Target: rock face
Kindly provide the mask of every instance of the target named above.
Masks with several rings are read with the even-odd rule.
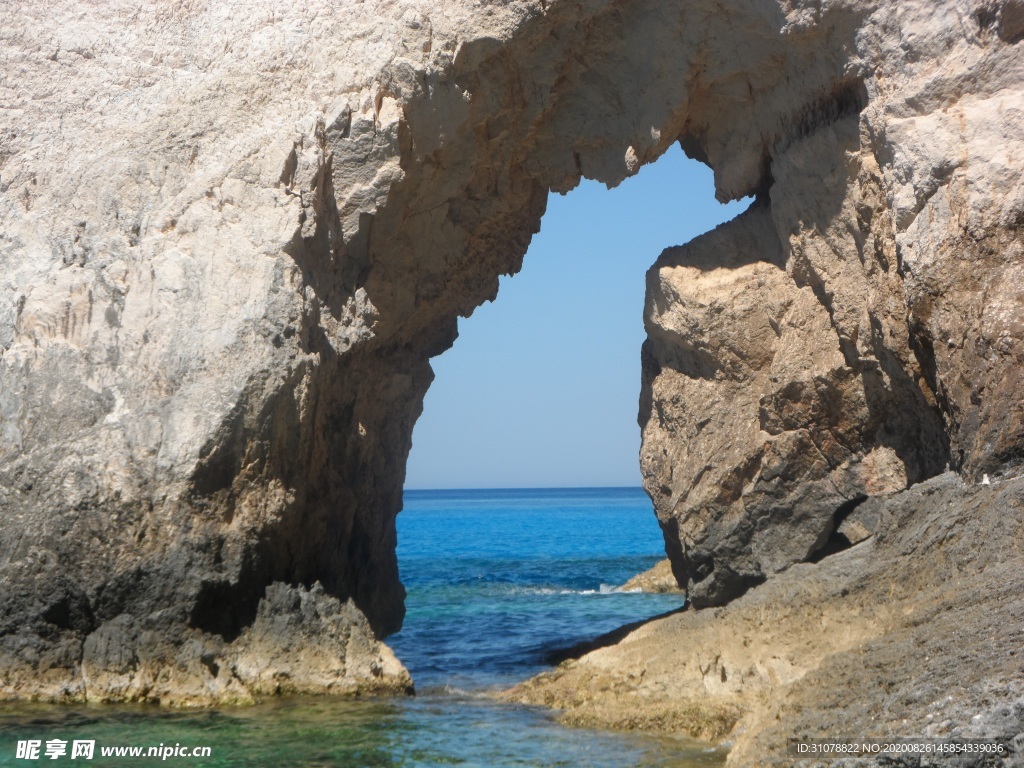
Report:
[[[739,220],[661,258],[651,274],[643,402],[643,466],[676,574],[695,602],[720,603],[825,547],[846,505],[953,468],[967,476],[1001,473],[1024,460],[1024,414],[1018,392],[1023,337],[1020,164],[1023,12],[1019,2],[634,2],[623,0],[403,3],[155,2],[139,7],[103,2],[3,5],[0,134],[0,527],[0,691],[9,696],[215,700],[262,693],[285,679],[250,655],[285,658],[286,691],[405,685],[377,640],[401,625],[404,599],[393,548],[406,458],[434,356],[454,342],[457,320],[496,294],[498,275],[516,271],[551,190],[568,191],[585,175],[615,185],[676,142],[712,167],[721,199],[756,195],[757,203]],[[362,640],[336,643],[332,664],[309,649],[346,626]]]
[[[192,705],[210,700],[227,703],[251,703],[257,696],[308,693],[351,695],[370,692],[402,694],[413,690],[410,676],[388,648],[377,640],[364,615],[349,601],[342,605],[317,583],[310,589],[277,583],[267,587],[255,619],[233,643],[219,642],[217,638],[194,630],[185,634],[184,642],[173,632],[167,637],[151,629],[140,631],[138,622],[125,614],[105,623],[86,637],[81,656],[82,695],[94,701],[154,701],[174,705]],[[41,694],[54,698],[72,695],[59,676],[49,675]],[[14,693],[37,689],[13,673]],[[196,692],[200,684],[206,688],[205,697]]]
[[[900,490],[951,467],[969,479],[1002,472],[1021,463],[1022,411],[1015,383],[1024,350],[1024,240],[1021,236],[1024,189],[1012,158],[1024,146],[1021,50],[1009,28],[1017,7],[932,4],[918,9],[881,5],[863,21],[854,43],[860,73],[806,113],[801,129],[772,147],[768,185],[745,214],[682,247],[666,250],[648,274],[642,422],[644,484],[654,500],[676,574],[696,606],[722,604],[773,574],[820,553],[844,515],[865,497]],[[907,31],[900,43],[887,39],[886,28]],[[999,72],[992,80],[978,81],[980,71]]]

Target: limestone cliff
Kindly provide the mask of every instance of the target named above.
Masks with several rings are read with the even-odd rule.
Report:
[[[1022,355],[1020,126],[1024,13],[1019,2],[665,1],[353,2],[322,6],[251,0],[63,3],[0,7],[4,63],[0,71],[0,575],[6,592],[0,626],[0,689],[5,695],[205,701],[246,697],[293,679],[290,690],[391,689],[408,684],[377,639],[400,627],[403,611],[393,532],[412,428],[431,378],[429,359],[454,342],[457,319],[496,294],[498,275],[516,271],[551,190],[568,191],[584,176],[615,184],[677,142],[714,169],[719,197],[759,199],[747,215],[683,249],[666,252],[651,273],[643,403],[643,466],[676,573],[697,601],[720,602],[817,551],[831,536],[837,510],[864,495],[896,489],[951,467],[969,476],[1003,471],[1024,459],[1024,419],[1016,389]],[[307,650],[331,636],[333,662]],[[280,648],[291,669],[265,671]]]

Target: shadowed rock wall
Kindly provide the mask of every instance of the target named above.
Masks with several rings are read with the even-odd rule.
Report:
[[[809,554],[830,536],[835,508],[859,496],[900,487],[951,465],[971,475],[1021,460],[1022,416],[1014,385],[1021,355],[1019,137],[1021,15],[1016,4],[671,2],[356,3],[314,8],[285,3],[155,2],[140,9],[111,1],[0,9],[5,63],[0,82],[0,415],[0,689],[7,696],[204,702],[274,691],[404,689],[409,680],[378,639],[400,627],[403,611],[394,530],[413,425],[432,375],[428,360],[454,342],[457,319],[496,295],[498,275],[516,271],[551,191],[569,191],[583,175],[615,185],[675,142],[713,167],[721,199],[758,194],[758,205],[735,223],[662,258],[651,275],[645,367],[643,468],[678,576],[697,600],[721,601]]]

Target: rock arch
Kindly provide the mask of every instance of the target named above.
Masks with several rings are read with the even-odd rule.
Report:
[[[1018,4],[809,2],[674,3],[601,0],[464,4],[362,4],[319,10],[236,1],[219,12],[200,3],[154,4],[128,21],[115,3],[94,5],[65,29],[46,18],[61,9],[2,10],[4,45],[21,71],[2,133],[3,301],[0,318],[2,428],[0,570],[11,595],[0,631],[0,678],[5,696],[193,701],[241,699],[266,690],[344,691],[409,685],[399,666],[377,639],[401,625],[403,595],[394,554],[394,527],[412,428],[431,377],[429,359],[454,342],[457,318],[496,294],[498,275],[516,271],[551,191],[567,191],[584,175],[614,185],[675,143],[713,168],[720,198],[758,197],[750,212],[690,244],[664,252],[649,274],[642,465],[677,573],[697,603],[716,604],[821,549],[838,509],[853,498],[898,488],[951,466],[970,476],[1020,463],[1023,419],[1014,392],[1021,351],[1020,171],[1006,153],[1021,143]],[[64,70],[80,101],[48,85]]]

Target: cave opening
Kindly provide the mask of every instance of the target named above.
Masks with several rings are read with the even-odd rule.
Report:
[[[398,517],[398,562],[407,594],[405,626],[388,641],[420,686],[506,682],[538,670],[562,652],[624,625],[683,606],[682,594],[626,594],[621,585],[664,558],[664,544],[650,501],[640,487],[638,411],[646,272],[665,248],[681,244],[738,215],[750,202],[717,203],[711,170],[675,147],[612,190],[587,180],[566,195],[550,195],[539,233],[534,237],[519,274],[502,278],[498,298],[460,321],[460,336],[451,350],[432,360],[436,378],[427,394],[408,463],[403,511]]]
[[[750,199],[721,204],[715,200],[712,171],[704,164],[687,158],[678,144],[614,189],[586,179],[567,195],[551,194],[539,233],[533,239],[519,274],[502,277],[498,299],[485,304],[459,323],[459,337],[452,349],[431,361],[435,376],[413,435],[413,448],[407,464],[406,488],[487,488],[639,485],[637,407],[640,385],[640,348],[645,336],[643,321],[645,273],[664,248],[680,245],[741,213]]]

